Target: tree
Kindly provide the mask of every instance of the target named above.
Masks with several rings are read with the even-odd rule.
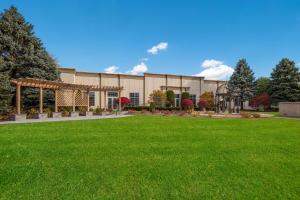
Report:
[[[189,92],[182,92],[181,96],[181,100],[188,99],[190,99],[190,95]]]
[[[153,103],[155,106],[156,107],[164,107],[166,103],[166,95],[163,91],[159,90],[154,90],[150,95],[149,99],[149,103]]]
[[[290,60],[286,58],[284,58],[278,63],[271,74],[271,80],[270,91],[272,103],[276,105],[280,102],[286,102],[284,101],[291,102],[300,101],[300,78],[299,69],[295,66],[295,62]]]
[[[190,99],[183,99],[181,102],[181,104],[182,108],[187,109],[192,109],[194,105],[192,100]]]
[[[263,110],[263,111],[270,107],[270,98],[269,94],[265,93],[254,97],[250,100],[249,105],[254,108],[257,109]]]
[[[208,108],[208,101],[204,99],[200,99],[198,105],[200,109],[205,110]]]
[[[11,84],[9,79],[9,75],[4,68],[3,61],[1,57],[0,58],[0,116],[9,112],[11,108],[11,102],[12,94],[11,96],[12,90]]]
[[[173,91],[172,90],[168,90],[167,92],[166,90],[166,106],[169,107],[174,107],[175,105],[175,95]]]
[[[236,66],[235,70],[230,79],[228,83],[228,88],[231,93],[235,93],[236,94],[240,97],[241,103],[241,109],[243,109],[244,102],[250,100],[250,98],[254,95],[255,91],[255,87],[254,80],[255,80],[253,72],[248,64],[245,59],[240,59],[242,60],[239,60]]]
[[[265,77],[262,77],[258,78],[255,82],[256,90],[255,94],[256,92],[256,95],[260,95],[265,93],[269,93],[270,86],[271,80],[269,78]]]
[[[121,98],[117,98],[116,101],[118,104],[119,102],[120,101],[122,108],[126,105],[127,105],[131,102],[130,101],[127,97],[119,97]]]
[[[9,79],[26,78],[34,78],[48,80],[57,80],[59,77],[57,69],[57,65],[55,61],[47,52],[40,39],[35,36],[33,30],[33,25],[25,21],[24,17],[19,13],[16,7],[13,6],[6,10],[0,15],[0,56],[3,60],[3,71],[9,75]],[[37,89],[27,88],[22,90],[22,95],[23,97],[22,102],[27,106],[34,106],[38,105],[38,93]],[[53,103],[54,98],[51,91],[45,91],[44,98],[44,102],[46,106]]]
[[[210,109],[208,110],[212,110],[214,108],[215,104],[214,100],[214,96],[213,92],[205,92],[200,96],[200,100],[205,100],[207,102],[207,106],[204,108]]]

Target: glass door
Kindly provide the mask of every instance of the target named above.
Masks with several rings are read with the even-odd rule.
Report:
[[[117,98],[118,100],[118,92],[108,92],[108,98],[107,96],[108,100],[107,98],[108,102],[107,100],[108,104],[108,109],[110,110],[117,109],[118,107]]]

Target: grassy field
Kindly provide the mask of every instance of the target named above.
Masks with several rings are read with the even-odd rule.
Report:
[[[286,119],[210,119],[173,117],[137,116],[128,118],[84,121],[76,121],[11,125],[0,126],[0,199],[202,199],[300,199],[300,120]]]

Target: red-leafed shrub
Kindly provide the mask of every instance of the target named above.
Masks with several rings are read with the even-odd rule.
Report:
[[[183,99],[181,102],[181,106],[185,109],[192,109],[193,107],[193,101],[190,99]]]
[[[204,109],[208,108],[208,101],[203,99],[199,101],[198,104],[198,105],[200,109]]]
[[[265,109],[270,107],[270,101],[271,103],[270,96],[268,94],[264,93],[264,94],[259,95],[252,98],[249,103],[250,106],[256,109],[261,108]]]
[[[130,102],[130,100],[126,97],[123,97],[116,99],[116,101],[118,104],[120,100],[121,101],[121,105],[122,107],[129,104]]]

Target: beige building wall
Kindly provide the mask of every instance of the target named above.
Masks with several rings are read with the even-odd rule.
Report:
[[[143,105],[144,94],[143,89],[144,91],[144,78],[140,76],[133,76],[121,75],[120,78],[120,86],[122,86],[124,88],[121,93],[121,97],[122,96],[129,98],[130,98],[129,94],[132,93],[139,93],[139,104],[142,105]]]
[[[166,86],[166,79],[165,75],[160,75],[148,74],[144,74],[145,76],[145,105],[148,105],[149,97],[152,92],[152,91],[157,90],[161,90],[161,86]]]
[[[140,105],[148,105],[149,95],[155,90],[161,90],[163,86],[165,91],[166,86],[173,90],[175,94],[180,94],[182,86],[182,93],[186,90],[183,88],[189,88],[187,91],[191,94],[196,95],[198,103],[200,95],[201,94],[207,91],[211,91],[215,94],[217,87],[226,81],[216,81],[206,80],[202,77],[187,76],[183,76],[164,74],[157,74],[145,73],[144,76],[133,75],[117,74],[94,73],[80,72],[76,72],[75,69],[67,68],[59,68],[61,80],[64,82],[69,83],[83,84],[99,86],[122,86],[123,88],[121,95],[122,96],[130,98],[129,93],[139,93],[139,101]],[[95,107],[100,106],[104,108],[105,97],[104,92],[95,92]]]

